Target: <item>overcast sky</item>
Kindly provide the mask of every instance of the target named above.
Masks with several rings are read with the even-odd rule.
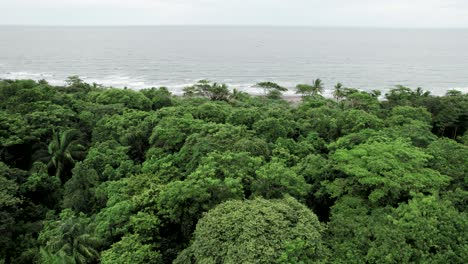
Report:
[[[53,25],[162,25],[223,24],[246,25],[288,25],[333,26],[382,27],[447,27],[468,28],[468,0],[0,0],[0,24]]]

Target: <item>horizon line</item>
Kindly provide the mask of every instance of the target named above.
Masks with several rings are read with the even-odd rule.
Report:
[[[468,27],[464,26],[458,27],[437,27],[415,26],[408,27],[390,26],[370,26],[348,25],[349,26],[341,25],[298,25],[290,24],[292,25],[282,24],[0,24],[0,27],[272,27],[285,28],[289,27],[314,28],[338,28],[365,29],[454,29],[459,30],[468,29]]]

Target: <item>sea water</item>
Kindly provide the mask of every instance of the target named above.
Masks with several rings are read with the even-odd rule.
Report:
[[[458,89],[468,93],[468,29],[381,29],[347,28],[281,27],[253,26],[142,26],[114,27],[50,27],[28,26],[0,26],[0,79],[46,79],[52,84],[63,84],[67,76],[78,75],[86,81],[114,87],[126,87],[136,89],[165,86],[175,93],[180,93],[182,88],[202,79],[228,84],[232,88],[236,88],[255,94],[261,91],[253,85],[262,81],[274,81],[290,89],[288,93],[293,94],[295,85],[299,83],[310,83],[318,77],[325,83],[325,93],[329,95],[336,82],[342,82],[344,86],[368,90],[378,89],[384,91],[398,84],[413,88],[420,87],[438,95],[444,94],[448,89]]]

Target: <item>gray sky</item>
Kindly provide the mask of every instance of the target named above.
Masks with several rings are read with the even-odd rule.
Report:
[[[55,25],[139,25],[212,24],[259,25],[296,25],[329,26],[388,27],[447,27],[468,28],[468,0],[0,0],[0,24]]]

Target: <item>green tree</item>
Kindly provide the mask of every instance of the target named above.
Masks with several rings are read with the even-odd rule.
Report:
[[[467,130],[468,126],[468,94],[455,93],[442,97],[440,97],[436,100],[434,108],[431,112],[433,114],[434,128],[438,135],[442,135],[454,139],[456,139],[458,135],[462,135]]]
[[[264,91],[264,95],[267,95],[269,92],[274,91],[284,92],[288,90],[288,89],[276,83],[267,81],[265,82],[260,82],[255,85],[255,87],[258,87],[263,89]]]
[[[292,127],[288,125],[289,121],[271,117],[259,120],[253,124],[253,128],[257,134],[269,142],[273,142],[277,139],[281,137],[287,137],[292,131]]]
[[[232,151],[241,152],[245,152],[249,153],[253,156],[266,158],[270,157],[271,151],[269,146],[268,143],[264,140],[260,138],[254,137],[248,137],[246,138],[242,138],[235,142],[232,146]]]
[[[225,84],[212,83],[207,80],[199,80],[195,85],[184,88],[184,96],[198,96],[207,97],[213,101],[228,101],[230,94],[229,87]]]
[[[276,83],[268,81],[264,82],[260,82],[255,85],[255,87],[257,87],[263,89],[264,95],[265,96],[269,99],[275,99],[275,100],[283,98],[282,97],[282,92],[284,92],[288,90],[288,89]]]
[[[252,185],[252,191],[254,195],[262,196],[267,199],[281,198],[285,195],[289,194],[297,198],[301,198],[305,196],[310,188],[310,187],[305,181],[303,177],[298,175],[292,170],[286,167],[284,163],[280,161],[275,160],[264,165],[257,170],[255,179]]]
[[[335,101],[339,101],[344,97],[343,84],[339,82],[334,86],[333,97],[337,100]]]
[[[355,146],[366,142],[371,139],[373,139],[382,134],[378,131],[373,129],[363,129],[363,130],[340,137],[335,141],[334,141],[327,145],[328,150],[332,153],[339,149],[351,149],[355,147]]]
[[[381,105],[376,94],[374,94],[374,91],[370,93],[356,90],[343,90],[345,94],[344,98],[341,102],[342,107],[345,109],[357,109],[365,111],[369,113],[378,114],[380,113]],[[344,89],[349,89],[348,87]]]
[[[301,127],[300,128],[303,135],[306,135],[310,133],[318,133],[319,136],[327,141],[331,141],[336,139],[339,135],[339,122],[341,118],[342,112],[336,108],[326,105],[317,106],[310,107],[304,103],[299,107],[297,113],[296,112],[297,123],[299,123]]]
[[[51,141],[48,147],[48,152],[50,156],[50,160],[49,164],[55,169],[55,173],[56,177],[60,178],[63,182],[65,178],[66,169],[74,166],[76,159],[81,157],[83,153],[84,148],[79,142],[79,134],[77,130],[65,130],[63,131],[54,133]]]
[[[135,160],[139,162],[143,162],[145,153],[149,147],[149,138],[154,127],[157,123],[158,120],[156,116],[151,114],[152,113],[138,110],[129,109],[120,114],[108,115],[102,118],[94,125],[94,129],[92,133],[94,142],[103,142],[109,140],[114,140],[118,142],[122,145],[128,147],[129,155]]]
[[[40,249],[39,262],[39,263],[48,264],[75,264],[77,263],[74,259],[73,257],[66,255],[65,251],[60,251],[54,254],[53,254],[46,250],[42,248]]]
[[[184,144],[188,136],[194,133],[199,130],[199,128],[203,122],[199,120],[194,119],[191,115],[187,115],[183,117],[172,116],[163,118],[154,128],[150,137],[150,142],[153,146],[157,146],[170,151],[179,151]]]
[[[379,90],[372,90],[370,93],[370,95],[376,98],[380,97],[382,92]]]
[[[0,111],[0,148],[2,148],[24,143],[26,141],[33,139],[28,133],[29,127],[27,123],[20,114],[10,114],[4,111]]]
[[[208,97],[209,95],[210,100],[215,101],[228,101],[230,94],[230,92],[228,86],[225,84],[220,84],[214,83],[210,88],[208,92]]]
[[[116,104],[122,106],[132,109],[135,109],[147,111],[152,109],[152,101],[146,97],[143,93],[136,91],[128,89],[120,89],[111,88],[103,90],[91,92],[87,94],[88,100],[99,104],[108,105]]]
[[[75,87],[83,86],[85,84],[84,82],[79,76],[75,75],[73,76],[69,76],[65,81],[65,82],[68,86]]]
[[[157,210],[156,203],[163,185],[161,180],[153,175],[149,174],[137,174],[130,177],[104,183],[99,186],[96,190],[97,196],[104,197],[106,202],[105,207],[93,216],[94,220],[94,234],[102,243],[102,248],[107,248],[120,240],[123,236],[127,235],[136,234],[140,236],[142,242],[149,243],[158,243],[160,226],[160,221],[155,214]]]
[[[323,93],[324,89],[323,83],[321,79],[315,79],[313,82],[312,87],[310,89],[311,94],[314,95],[318,95]]]
[[[238,89],[234,88],[231,95],[230,94],[230,99],[233,99],[243,101],[247,100],[251,97],[250,96],[249,94]]]
[[[418,87],[414,92],[415,96],[420,97],[427,97],[431,94],[430,93],[429,91],[425,91],[420,87]]]
[[[20,180],[21,184],[21,193],[25,196],[31,199],[34,204],[39,204],[47,208],[52,209],[56,209],[60,203],[62,196],[62,186],[61,182],[59,178],[55,176],[50,176],[48,172],[48,166],[41,162],[35,162],[30,170],[26,180]]]
[[[122,263],[122,264],[131,263],[137,264],[156,263],[163,263],[161,257],[160,253],[158,252],[150,245],[142,243],[142,242],[138,235],[132,235],[128,236],[124,236],[118,243],[113,244],[111,248],[103,252],[102,255],[101,263],[117,264]]]
[[[432,128],[432,120],[431,115],[425,108],[421,107],[401,106],[397,106],[392,109],[389,117],[384,121],[388,127],[381,132],[393,138],[409,138],[415,146],[421,147],[425,147],[438,138],[431,132]]]
[[[454,96],[452,97],[461,96],[463,93],[461,91],[455,90],[449,90],[446,92],[446,96]]]
[[[171,92],[165,87],[156,88],[152,87],[154,88],[140,90],[140,92],[144,94],[152,103],[152,109],[155,110],[160,109],[164,107],[172,106],[174,103],[173,101]]]
[[[236,146],[239,141],[246,138],[250,138],[250,132],[244,127],[238,127],[227,124],[222,124],[208,123],[201,126],[199,132],[194,133],[187,138],[184,145],[177,154],[176,158],[181,169],[189,173],[193,172],[198,166],[204,157],[211,152],[218,151],[226,151],[231,150]]]
[[[449,202],[442,200],[435,196],[428,196],[418,195],[407,203],[401,204],[397,209],[393,210],[393,214],[389,220],[389,226],[385,228],[376,227],[376,237],[377,241],[373,244],[373,248],[369,249],[368,258],[373,262],[380,263],[392,256],[396,262],[405,263],[405,262],[426,263],[440,263],[444,262],[453,263],[464,263],[468,255],[468,237],[467,232],[468,228],[467,215],[463,213],[459,213]]]
[[[51,254],[64,254],[69,257],[72,257],[76,263],[93,263],[99,259],[99,253],[97,249],[99,245],[99,241],[90,234],[88,229],[90,224],[90,219],[83,216],[85,215],[77,215],[68,209],[64,209],[61,213],[58,219],[54,219],[45,221],[43,229],[39,235],[39,241],[44,245],[44,249]]]
[[[47,138],[56,131],[60,131],[67,127],[74,127],[73,121],[75,120],[76,116],[75,112],[70,109],[69,107],[50,103],[51,102],[38,102],[33,105],[31,110],[24,114],[24,118],[27,122],[29,126],[30,130],[32,136],[39,138]]]
[[[392,109],[390,115],[387,119],[386,122],[389,126],[402,125],[409,122],[414,121],[419,121],[429,125],[432,123],[431,113],[428,112],[426,108],[422,107],[401,106],[397,106]]]
[[[341,134],[345,135],[348,134],[357,132],[364,129],[379,129],[383,127],[383,122],[381,119],[374,115],[361,110],[352,109],[352,110],[343,111],[337,121],[340,128]]]
[[[201,119],[207,122],[225,123],[227,117],[231,109],[228,104],[223,104],[219,103],[209,102],[210,103],[205,103],[195,108],[192,114],[193,114],[194,118]]]
[[[74,76],[70,76],[65,80],[66,86],[67,87],[63,87],[61,90],[66,93],[78,94],[81,96],[85,94],[98,87],[96,83],[93,83],[93,85],[91,85],[87,83],[77,75],[72,75]]]
[[[296,87],[296,94],[301,94],[302,96],[303,97],[312,95],[313,86],[312,85],[304,84],[298,84]]]
[[[192,243],[188,248],[181,253],[174,263],[284,263],[298,255],[303,263],[310,263],[319,262],[325,256],[325,248],[322,244],[321,234],[323,229],[316,216],[306,207],[290,197],[280,200],[269,200],[259,199],[243,201],[229,201],[218,206],[206,214],[198,223]],[[300,245],[292,249],[291,245]]]
[[[260,109],[256,107],[251,107],[249,108],[234,108],[229,112],[229,116],[227,118],[226,122],[237,126],[244,125],[249,129],[252,129],[253,124],[258,120],[261,119],[262,114],[260,113]]]
[[[263,164],[264,160],[260,157],[252,157],[248,152],[234,152],[230,151],[220,152],[216,151],[210,153],[205,157],[202,160],[199,166],[192,174],[188,176],[188,179],[196,178],[200,179],[210,177],[212,178],[223,179],[229,178],[241,180],[244,190],[246,194],[250,193],[252,183],[255,178],[255,171]]]
[[[117,180],[121,178],[126,177],[139,172],[140,166],[136,165],[132,159],[128,156],[129,148],[124,146],[113,140],[97,143],[89,149],[88,153],[83,161],[85,168],[91,169],[96,171],[98,176],[98,181],[101,182],[112,180]]]
[[[78,162],[72,171],[72,176],[64,185],[64,189],[63,208],[69,208],[78,213],[81,212],[88,214],[95,212],[97,204],[95,194],[95,188],[98,184],[99,177],[94,169],[90,168],[89,164],[86,164],[82,162]]]
[[[466,214],[458,212],[449,201],[439,199],[437,196],[425,196],[417,193],[413,198],[406,203],[402,203],[396,208],[370,208],[365,201],[355,197],[341,197],[332,208],[331,218],[328,227],[326,240],[334,254],[333,262],[338,263],[440,263],[446,262],[453,263],[463,263],[466,258],[466,242],[468,238],[465,231],[467,227]]]
[[[455,186],[462,187],[468,187],[468,183],[466,177],[468,174],[468,146],[460,144],[453,140],[445,138],[442,138],[430,144],[426,150],[432,157],[430,164],[431,168],[435,169],[442,173],[452,177],[454,181],[451,183]]]
[[[396,85],[395,88],[391,89],[388,93],[385,94],[385,98],[391,106],[401,105],[399,106],[407,105],[411,105],[412,103],[413,92],[410,88],[400,85]]]
[[[189,179],[182,181],[175,181],[168,184],[161,192],[157,202],[160,214],[171,222],[177,224],[182,235],[185,239],[189,239],[196,223],[203,213],[213,208],[220,203],[233,199],[239,199],[243,198],[243,187],[239,179],[228,178],[222,179],[208,177],[204,178]]]
[[[331,157],[335,169],[343,173],[343,175],[325,183],[328,193],[333,197],[340,197],[344,195],[351,195],[366,198],[372,203],[377,204],[395,204],[409,197],[412,192],[430,192],[435,193],[442,188],[448,185],[450,178],[434,170],[427,168],[428,162],[432,157],[402,140],[389,140],[384,138],[359,145],[350,150],[337,150]]]
[[[431,132],[431,126],[420,121],[413,120],[407,123],[403,124],[399,126],[392,126],[379,131],[379,133],[383,134],[388,137],[396,139],[399,138],[406,138],[410,140],[414,146],[421,147],[425,148],[432,142],[438,138]]]
[[[174,181],[166,185],[162,190],[158,198],[158,202],[159,213],[172,222],[180,225],[181,231],[185,237],[189,237],[196,223],[203,213],[220,203],[230,199],[239,199],[243,198],[250,193],[250,186],[256,169],[262,163],[262,159],[250,157],[248,153],[218,152],[212,152],[202,159],[196,170],[192,173],[183,181]]]
[[[11,179],[12,174],[15,172],[2,162],[0,162],[0,231],[2,235],[0,237],[0,259],[3,259],[9,253],[7,249],[12,249],[13,238],[15,227],[15,219],[16,213],[22,201],[20,197],[18,192],[19,186],[15,181]]]
[[[283,95],[281,91],[274,89],[276,90],[273,90],[269,91],[267,95],[266,96],[267,99],[278,100],[282,99],[282,97]]]

